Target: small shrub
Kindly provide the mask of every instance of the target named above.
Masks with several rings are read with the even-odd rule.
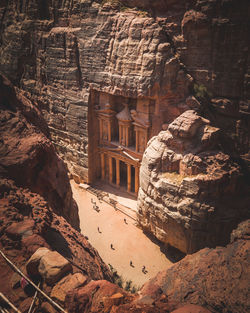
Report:
[[[113,275],[112,279],[113,283],[117,285],[121,288],[123,288],[127,291],[133,293],[135,293],[140,289],[134,285],[132,285],[132,281],[131,280],[125,281],[124,280],[122,276],[118,274],[115,268],[110,264],[108,264],[109,268]],[[124,286],[125,283],[125,288]]]
[[[211,98],[211,93],[208,92],[206,86],[205,86],[201,84],[200,85],[196,83],[194,85],[194,93],[195,97],[199,99],[199,100],[203,100],[209,98]]]
[[[133,293],[133,294],[137,292],[139,289],[138,287],[133,286],[131,289],[131,293]]]
[[[126,280],[125,289],[126,291],[130,291],[132,282],[131,280],[127,281]]]
[[[121,288],[123,288],[123,280],[121,276],[119,277],[115,280],[115,284],[116,284]]]

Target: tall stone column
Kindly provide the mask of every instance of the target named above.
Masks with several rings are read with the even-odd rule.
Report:
[[[111,132],[111,125],[109,121],[108,126],[108,140],[110,143],[112,139]]]
[[[138,153],[139,149],[139,132],[140,131],[136,130],[136,150]]]
[[[131,190],[131,165],[129,164],[127,164],[127,191],[130,192]]]
[[[128,148],[129,144],[129,130],[130,129],[126,128],[126,145]]]
[[[105,180],[105,157],[104,153],[101,153],[101,179],[104,180]]]
[[[112,158],[113,157],[109,157],[109,182],[112,183],[113,173]]]
[[[122,130],[122,128],[119,123],[119,143],[121,143],[122,137],[122,132],[121,134]]]
[[[100,127],[100,132],[99,130],[100,136],[100,140],[104,139],[103,138],[103,120],[101,119],[99,120],[100,124],[99,123]]]
[[[120,160],[118,159],[116,159],[116,185],[119,186],[120,186]]]

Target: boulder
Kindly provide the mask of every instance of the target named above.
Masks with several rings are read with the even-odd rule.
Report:
[[[37,249],[36,251],[30,258],[27,262],[26,267],[27,273],[30,277],[34,277],[39,275],[39,271],[38,269],[40,262],[41,258],[45,255],[51,251],[48,248],[44,247],[41,248]]]
[[[250,198],[249,188],[244,179],[244,168],[230,155],[224,152],[220,144],[224,138],[219,129],[211,125],[209,121],[193,110],[188,110],[182,114],[171,123],[166,131],[162,131],[150,140],[144,154],[140,170],[140,186],[137,205],[138,209],[137,218],[138,222],[144,230],[149,232],[166,245],[170,245],[185,253],[192,253],[204,247],[214,247],[219,244],[224,245],[229,242],[231,232],[239,222],[249,217],[248,209]]]
[[[42,312],[47,313],[56,313],[58,312],[51,304],[47,302],[43,302],[41,306]]]
[[[40,258],[38,269],[39,274],[44,278],[44,279],[48,285],[52,285],[58,281],[67,273],[71,272],[72,270],[72,266],[68,260],[67,260],[57,252],[55,251],[50,251],[46,253]]]
[[[80,273],[75,273],[74,275],[70,274],[65,277],[58,282],[53,288],[50,295],[53,299],[58,300],[58,301],[63,303],[68,292],[85,284],[88,278]]]
[[[67,311],[72,313],[83,312],[97,312],[108,313],[112,312],[112,308],[116,307],[118,305],[131,301],[134,297],[130,295],[127,292],[120,288],[116,285],[104,280],[100,280],[98,281],[92,281],[85,286],[79,288],[74,290],[67,295],[65,300],[65,304]]]

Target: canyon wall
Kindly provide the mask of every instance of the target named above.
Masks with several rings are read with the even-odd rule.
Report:
[[[18,186],[26,187],[44,197],[52,208],[56,214],[63,216],[77,229],[79,229],[79,221],[77,205],[73,199],[65,164],[57,155],[54,146],[47,136],[49,133],[47,125],[36,103],[28,99],[29,94],[22,91],[12,85],[4,76],[0,75],[0,110],[1,114],[0,127],[1,138],[0,145],[1,162],[0,165],[0,178],[5,178],[14,180]]]
[[[84,236],[78,232],[79,226],[78,208],[73,198],[65,164],[58,156],[52,143],[47,136],[49,133],[47,125],[36,103],[29,99],[29,93],[14,87],[6,77],[0,75],[0,132],[1,136],[0,147],[1,160],[0,165],[0,250],[26,274],[26,262],[38,248],[54,250],[49,258],[43,263],[44,267],[42,271],[45,276],[60,279],[65,273],[65,266],[69,277],[74,276],[73,283],[80,284],[92,279],[105,279],[112,280],[112,275],[108,268],[101,259],[97,251],[92,247]],[[27,312],[32,300],[28,287],[23,289],[20,285],[20,277],[4,260],[1,255],[0,264],[0,291],[23,312]],[[51,290],[48,282],[42,288],[48,294]]]
[[[240,178],[244,172],[246,185],[249,178],[249,119],[250,109],[249,105],[248,10],[248,1],[160,1],[154,3],[129,0],[125,1],[71,1],[9,0],[1,3],[0,14],[0,69],[19,87],[30,93],[30,99],[37,101],[48,124],[50,134],[57,151],[66,163],[76,182],[92,182],[98,175],[91,175],[91,169],[100,167],[96,161],[97,150],[92,147],[97,140],[98,126],[91,115],[96,104],[112,100],[113,105],[118,107],[128,98],[135,104],[147,106],[150,113],[151,137],[166,129],[184,111],[194,109],[210,121],[212,126],[224,133],[215,149],[210,147],[208,152],[214,155],[215,168],[219,170],[224,167],[221,179],[230,185],[223,193],[224,204],[216,204],[206,199],[215,195],[219,198],[221,187],[220,178],[213,178],[210,183],[198,178],[196,191],[189,185],[177,192],[176,182],[160,187],[159,173],[179,173],[178,162],[183,159],[182,164],[191,162],[191,176],[201,174],[192,171],[199,166],[199,149],[204,147],[199,138],[193,152],[191,142],[188,151],[183,148],[181,153],[167,143],[164,149],[173,151],[173,159],[155,158],[156,142],[161,141],[161,137],[152,141],[143,160],[138,218],[144,228],[151,231],[161,240],[172,244],[185,252],[192,252],[202,247],[198,243],[200,235],[204,245],[214,246],[216,242],[225,243],[233,226],[245,217],[244,203],[247,192]],[[231,188],[239,201],[240,210],[236,210],[237,204],[231,200]],[[171,217],[178,215],[172,226],[167,210],[171,211]],[[169,163],[164,170],[159,169],[158,162]],[[204,208],[197,214],[202,216],[201,220],[193,216],[199,207]],[[209,134],[203,129],[196,134],[205,137]],[[204,168],[202,174],[211,171],[208,163]],[[210,226],[203,230],[203,225],[208,218]],[[221,237],[220,222],[226,227]],[[231,169],[239,179],[231,179]],[[187,183],[185,176],[183,182],[178,182],[180,186]],[[168,230],[164,222],[168,216]],[[211,189],[208,185],[218,181]],[[216,135],[217,131],[211,131],[211,136]],[[182,139],[182,134],[173,135]],[[230,210],[224,208],[228,202]],[[152,163],[146,171],[147,163]],[[159,205],[165,208],[158,210]],[[232,158],[238,162],[233,164]]]
[[[156,1],[153,5],[148,1],[76,1],[38,1],[10,0],[1,2],[0,13],[0,68],[13,82],[31,93],[32,98],[37,100],[42,108],[50,130],[53,141],[59,153],[67,163],[70,170],[78,180],[90,181],[89,169],[93,153],[88,144],[93,132],[92,126],[88,122],[88,109],[93,91],[110,95],[123,97],[154,104],[154,116],[151,121],[154,132],[150,135],[156,135],[164,124],[168,124],[181,113],[189,108],[199,107],[200,103],[190,95],[195,95],[202,103],[208,93],[212,100],[202,108],[204,113],[212,117],[217,126],[223,127],[230,137],[234,137],[236,145],[241,154],[247,154],[249,143],[249,126],[248,122],[249,110],[249,98],[247,65],[248,59],[247,1]],[[196,92],[193,88],[195,82]]]
[[[218,245],[224,245],[229,242],[230,234],[239,222],[247,218],[249,214],[249,185],[243,169],[235,160],[223,151],[220,143],[224,140],[223,134],[220,129],[212,126],[209,121],[201,117],[194,110],[188,110],[182,114],[170,124],[167,131],[163,131],[149,141],[148,146],[144,154],[140,171],[140,188],[138,196],[138,221],[144,230],[154,234],[160,241],[175,247],[185,253],[192,253],[204,247],[214,247]]]

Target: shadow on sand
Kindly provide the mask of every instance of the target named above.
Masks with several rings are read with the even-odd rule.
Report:
[[[142,232],[152,241],[152,242],[160,247],[160,250],[166,257],[168,259],[172,262],[175,263],[179,261],[185,257],[186,255],[186,254],[173,247],[169,245],[167,246],[165,245],[161,242],[153,235],[152,234],[145,231]]]

